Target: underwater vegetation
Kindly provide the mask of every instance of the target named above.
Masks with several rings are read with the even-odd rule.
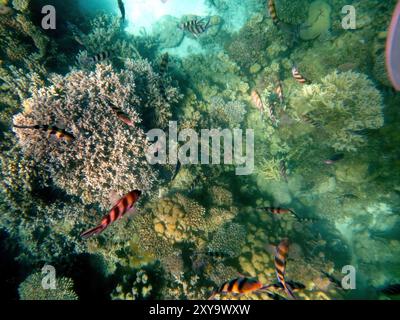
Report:
[[[208,17],[195,12],[176,17],[168,14],[157,20],[152,31],[143,28],[138,34],[127,32],[128,15],[120,1],[115,1],[115,14],[98,10],[87,15],[60,17],[57,34],[43,30],[35,17],[37,2],[27,0],[0,1],[0,165],[2,178],[0,185],[0,229],[6,236],[5,246],[18,253],[15,258],[23,271],[15,291],[22,300],[73,300],[90,296],[82,288],[76,265],[85,261],[87,268],[95,270],[99,282],[109,284],[103,296],[119,300],[181,299],[280,299],[320,300],[357,298],[386,299],[396,298],[400,274],[399,204],[400,196],[398,113],[399,94],[393,90],[385,67],[385,42],[389,23],[396,1],[353,1],[357,12],[357,29],[345,31],[341,25],[341,9],[346,3],[341,0],[248,0],[209,0],[203,2],[213,11]],[[178,129],[252,129],[254,133],[254,172],[246,176],[235,176],[234,165],[150,164],[145,157],[151,143],[145,133],[154,128],[168,131],[169,121],[178,121]],[[45,263],[57,268],[57,290],[43,290],[41,269]],[[342,288],[342,266],[353,265],[357,271],[357,290]],[[77,6],[69,2],[66,7],[72,10]]]

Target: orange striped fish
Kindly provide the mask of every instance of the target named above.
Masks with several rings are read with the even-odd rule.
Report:
[[[134,190],[122,197],[110,211],[107,215],[102,218],[100,225],[97,226],[82,233],[81,236],[86,239],[94,235],[100,234],[103,231],[112,223],[122,217],[129,211],[133,208],[133,205],[137,202],[142,192],[138,190]]]
[[[270,286],[265,286],[259,281],[257,279],[244,277],[240,277],[226,282],[222,284],[218,290],[214,291],[210,298],[207,300],[211,300],[218,294],[225,294],[229,293],[236,294],[246,294],[258,291]]]
[[[268,3],[268,10],[274,24],[277,25],[278,25],[280,21],[277,15],[275,3],[275,0],[269,0]]]
[[[296,66],[293,66],[292,69],[292,75],[296,81],[302,84],[309,84],[312,82],[303,77]]]
[[[64,139],[68,142],[70,142],[76,138],[70,133],[69,133],[63,129],[61,129],[55,126],[46,125],[42,125],[26,126],[13,125],[13,127],[21,129],[39,129],[45,131],[47,131],[49,136],[54,136],[59,139]]]
[[[280,243],[276,248],[275,255],[274,259],[276,272],[279,283],[282,284],[283,287],[285,291],[290,298],[295,299],[295,297],[287,284],[285,280],[286,265],[286,261],[289,249],[289,243],[288,239],[283,239]]]
[[[133,122],[126,113],[125,114],[122,110],[109,100],[107,99],[113,112],[116,114],[117,118],[129,126],[133,126],[134,124]]]
[[[253,105],[259,110],[260,110],[261,114],[263,114],[265,110],[264,107],[264,105],[262,101],[260,96],[256,90],[253,90],[251,93],[251,97]]]

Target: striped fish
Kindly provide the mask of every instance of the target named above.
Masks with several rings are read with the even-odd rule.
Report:
[[[121,109],[111,102],[108,103],[110,103],[110,107],[115,114],[116,114],[117,118],[121,120],[123,122],[129,126],[134,126],[134,124],[133,122],[126,113],[124,113]]]
[[[122,217],[129,211],[133,208],[133,206],[137,201],[141,195],[141,191],[135,190],[130,192],[121,198],[110,211],[107,215],[102,218],[100,225],[97,226],[82,233],[81,236],[86,239],[94,235],[100,234],[102,232],[112,223]]]
[[[225,294],[229,293],[234,294],[246,294],[262,290],[267,287],[257,280],[258,279],[244,277],[240,277],[226,282],[222,284],[218,290],[214,291],[210,298],[207,300],[211,300],[218,294]]]
[[[278,25],[280,21],[277,15],[275,3],[275,0],[269,0],[268,3],[268,10],[274,24],[274,25]]]
[[[270,103],[272,102],[268,103],[268,107],[267,110],[269,118],[274,126],[277,126],[278,122],[276,117],[275,116],[275,103]]]
[[[380,290],[378,290],[382,293],[386,295],[399,295],[400,293],[400,284],[392,284],[390,285],[389,285]]]
[[[195,19],[180,24],[180,29],[189,31],[191,33],[196,37],[198,37],[198,36],[206,31],[210,25],[210,23],[211,19],[210,18],[206,24],[204,24],[203,20],[199,20]]]
[[[262,114],[264,113],[265,109],[264,110],[264,105],[262,101],[260,96],[256,90],[253,90],[251,93],[251,99],[253,104],[261,113]]]
[[[302,84],[309,84],[312,82],[303,77],[296,66],[293,66],[292,69],[292,75],[294,79],[298,82]]]
[[[293,281],[294,280],[290,280],[286,282],[287,286],[289,286],[292,290],[293,291],[298,291],[303,290],[307,287],[305,285],[299,282]],[[271,285],[271,286],[277,289],[284,289],[283,285],[280,283],[275,283]]]
[[[118,4],[121,14],[121,19],[124,23],[125,19],[125,8],[124,4],[122,0],[118,0]]]
[[[68,142],[70,142],[76,138],[70,133],[69,133],[63,129],[61,129],[55,126],[45,125],[24,126],[13,125],[13,127],[21,129],[39,129],[48,132],[49,136],[54,136],[59,139],[64,139]]]
[[[279,283],[282,284],[283,288],[288,296],[293,299],[295,299],[295,297],[287,284],[285,280],[286,265],[286,261],[289,249],[289,243],[288,239],[283,239],[280,243],[276,248],[276,250],[274,260],[276,272],[278,280]]]
[[[268,213],[277,214],[286,214],[290,213],[294,215],[295,215],[295,213],[292,209],[277,207],[261,207],[263,208],[258,208],[270,212]]]
[[[169,60],[169,56],[168,52],[167,52],[162,55],[160,65],[159,72],[162,76],[163,75],[166,73],[168,66]]]
[[[96,64],[102,61],[109,59],[111,56],[111,51],[103,51],[93,56],[87,57],[82,57],[78,59],[78,63],[83,64]]]

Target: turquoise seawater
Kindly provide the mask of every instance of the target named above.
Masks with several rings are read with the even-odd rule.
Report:
[[[124,300],[231,299],[398,299],[400,279],[400,176],[399,93],[394,90],[386,69],[385,52],[389,26],[397,1],[297,0],[104,0],[100,1],[22,0],[0,0],[0,242],[0,285],[6,300],[30,299],[120,299]]]

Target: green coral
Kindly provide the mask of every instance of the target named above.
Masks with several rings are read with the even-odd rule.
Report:
[[[286,23],[293,24],[299,24],[305,21],[307,17],[307,9],[309,5],[309,0],[298,0],[294,1],[290,0],[276,0],[275,2],[277,14],[278,18],[282,21]]]
[[[381,94],[375,87],[373,83],[366,75],[350,71],[342,73],[333,72],[322,79],[320,84],[307,85],[293,93],[291,100],[291,105],[292,111],[297,119],[302,119],[306,115],[314,123],[318,123],[321,127],[315,128],[312,137],[322,145],[333,148],[337,151],[354,151],[365,143],[365,137],[361,134],[364,129],[379,129],[383,124],[383,102]]]
[[[44,289],[42,285],[42,281],[44,276],[40,273],[35,273],[31,275],[21,283],[18,289],[19,295],[21,300],[78,300],[78,297],[73,288],[74,286],[72,279],[64,277],[56,278],[56,289]]]

